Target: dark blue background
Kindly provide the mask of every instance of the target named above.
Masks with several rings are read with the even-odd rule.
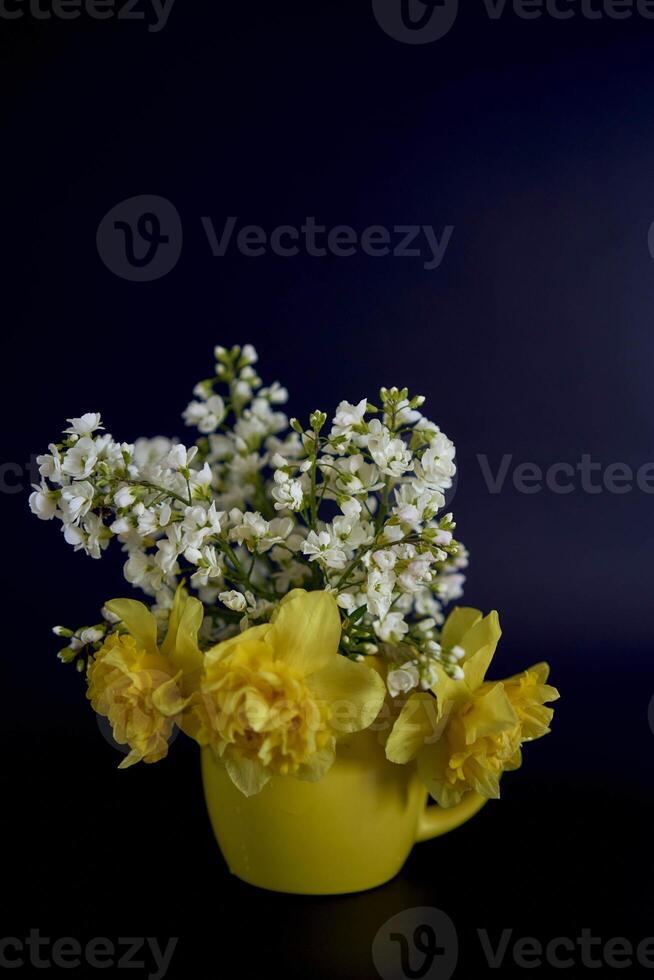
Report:
[[[67,417],[98,409],[116,438],[187,433],[180,418],[195,381],[210,372],[214,343],[254,342],[264,378],[288,384],[291,415],[375,394],[380,384],[405,385],[428,396],[427,411],[457,444],[460,475],[453,509],[471,556],[465,602],[499,610],[505,634],[495,664],[501,675],[545,658],[562,693],[551,737],[526,749],[526,766],[505,779],[507,801],[450,840],[492,857],[491,826],[505,851],[533,839],[549,870],[538,871],[539,899],[519,909],[532,933],[546,920],[561,934],[606,912],[610,929],[651,919],[651,894],[633,896],[630,868],[652,880],[644,820],[652,804],[651,659],[652,494],[520,493],[508,481],[500,494],[490,494],[476,456],[484,453],[495,470],[506,453],[517,463],[577,463],[585,452],[604,465],[619,461],[636,468],[654,459],[652,396],[654,265],[646,241],[654,210],[654,21],[487,19],[479,4],[467,3],[450,35],[424,47],[399,44],[381,31],[367,2],[209,4],[178,0],[164,31],[152,35],[142,23],[1,21],[4,293],[4,460],[22,463],[56,437]],[[114,773],[115,756],[99,736],[77,676],[57,662],[51,624],[92,622],[103,599],[125,590],[117,551],[95,563],[66,547],[55,525],[40,524],[27,512],[27,490],[3,497],[5,627],[2,725],[16,766],[18,811],[46,863],[56,840],[65,848],[52,875],[76,868],[75,902],[93,877],[84,861],[92,841],[66,851],[64,828],[87,826],[90,794],[102,836],[140,800],[158,816],[169,805],[205,833],[203,861],[216,859],[204,822],[192,748],[176,743],[173,760],[144,772]],[[453,224],[456,230],[440,269],[425,271],[419,258],[324,257],[211,257],[199,216],[265,226],[300,225],[309,214],[325,225]],[[113,275],[100,260],[94,239],[101,217],[123,198],[159,194],[176,205],[185,230],[181,261],[169,275],[152,283],[130,283]],[[528,884],[511,884],[496,898],[502,925],[513,925]],[[48,771],[64,814],[41,797],[33,767]],[[417,855],[442,855],[443,842],[415,853],[403,886],[428,876]],[[42,900],[45,921],[56,906],[56,889]],[[426,889],[420,898],[453,909]],[[126,854],[117,841],[111,866]]]

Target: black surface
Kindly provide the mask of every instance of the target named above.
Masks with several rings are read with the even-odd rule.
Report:
[[[4,934],[23,938],[32,927],[48,938],[75,936],[82,942],[101,936],[179,938],[170,966],[170,976],[220,976],[231,970],[249,978],[268,974],[274,962],[289,976],[375,977],[370,950],[377,931],[395,914],[421,906],[436,907],[452,919],[459,937],[459,977],[471,966],[483,976],[487,968],[476,930],[487,930],[493,944],[509,929],[514,940],[531,936],[545,944],[558,936],[577,940],[585,929],[604,941],[623,936],[635,945],[652,934],[651,798],[621,771],[619,758],[608,758],[605,778],[585,772],[582,762],[576,775],[547,771],[544,746],[531,768],[505,779],[502,802],[488,804],[473,822],[446,837],[416,846],[402,873],[388,885],[360,895],[318,898],[276,895],[244,885],[228,873],[214,841],[204,807],[195,750],[179,742],[166,764],[121,774],[110,769],[111,750],[98,740],[91,723],[84,732],[90,743],[80,751],[80,731],[56,738],[27,739],[15,761],[21,770],[10,794],[20,819],[8,825],[16,874],[11,877],[3,923]],[[508,953],[500,974],[522,973]]]
[[[561,693],[551,737],[526,748],[524,769],[505,778],[502,798],[454,835],[417,847],[399,878],[368,895],[318,900],[268,895],[234,881],[224,868],[206,818],[195,750],[178,739],[167,763],[116,773],[116,757],[99,733],[75,674],[58,663],[51,624],[93,622],[103,600],[124,590],[118,554],[95,563],[69,550],[54,525],[41,525],[27,512],[27,475],[21,492],[0,494],[3,518],[1,691],[3,890],[0,936],[26,936],[32,927],[51,937],[179,936],[169,976],[261,976],[376,977],[370,946],[379,928],[395,913],[423,905],[439,908],[454,921],[461,945],[457,976],[485,976],[475,929],[548,940],[590,929],[604,940],[653,936],[651,839],[652,781],[652,494],[589,492],[521,494],[508,482],[499,494],[489,494],[477,457],[485,453],[494,471],[506,453],[517,463],[625,462],[635,469],[652,459],[653,262],[646,243],[654,212],[654,23],[642,19],[488,20],[480,4],[466,4],[450,34],[434,44],[405,46],[382,33],[367,2],[214,4],[178,0],[165,29],[153,35],[139,22],[0,20],[3,295],[3,459],[21,465],[55,438],[69,416],[99,409],[116,438],[186,433],[179,417],[195,382],[210,370],[213,343],[255,342],[265,379],[280,378],[291,390],[290,414],[299,415],[397,383],[428,395],[427,409],[457,444],[461,476],[452,506],[471,556],[466,602],[500,611],[504,634],[497,660],[498,676],[547,658]],[[456,226],[443,266],[429,273],[413,259],[211,256],[198,219],[204,214],[220,225],[228,215],[269,228],[314,216],[327,226],[418,223]],[[170,274],[150,284],[115,277],[100,260],[95,242],[99,220],[119,201],[137,194],[162,194],[178,207],[185,231],[181,260]],[[589,967],[577,962],[568,975],[585,975]]]

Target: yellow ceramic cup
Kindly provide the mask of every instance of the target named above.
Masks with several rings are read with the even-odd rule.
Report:
[[[374,732],[366,731],[339,742],[337,758],[331,770],[317,783],[308,783],[292,777],[273,777],[258,795],[247,798],[239,792],[209,748],[202,749],[202,769],[206,802],[215,835],[231,872],[246,882],[272,891],[304,894],[336,894],[366,890],[382,884],[398,874],[415,843],[446,833],[471,818],[486,801],[472,792],[458,806],[447,810],[427,805],[427,795],[415,772],[415,765],[401,766],[388,762]]]

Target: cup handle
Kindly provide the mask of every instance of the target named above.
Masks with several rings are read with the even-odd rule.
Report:
[[[472,791],[467,793],[460,803],[450,808],[443,808],[437,805],[426,805],[419,819],[416,835],[416,842],[428,840],[446,833],[458,827],[470,819],[483,807],[487,799]]]

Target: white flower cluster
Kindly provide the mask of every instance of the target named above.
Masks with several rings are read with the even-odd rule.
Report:
[[[441,430],[419,412],[425,400],[394,388],[380,390],[378,407],[364,398],[356,404],[341,402],[329,427],[325,413],[314,411],[306,428],[279,410],[288,393],[277,383],[265,388],[255,370],[257,351],[250,346],[215,349],[215,374],[197,385],[183,418],[201,434],[191,447],[161,437],[120,444],[104,431],[99,414],[70,419],[63,440],[38,459],[42,481],[30,497],[30,507],[40,519],[60,519],[65,539],[76,548],[98,559],[112,537],[118,539],[126,555],[124,574],[128,581],[155,599],[154,612],[165,622],[177,584],[184,579],[205,604],[204,637],[208,643],[269,617],[279,599],[292,588],[329,589],[343,611],[342,652],[354,658],[380,652],[392,661],[388,687],[395,694],[429,682],[435,661],[457,676],[457,652],[442,649],[437,639],[443,605],[461,595],[467,553],[454,539],[452,514],[441,514],[456,471],[454,446]]]

